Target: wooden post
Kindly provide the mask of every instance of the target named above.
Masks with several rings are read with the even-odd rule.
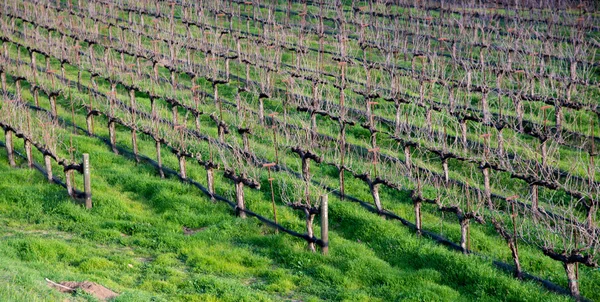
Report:
[[[246,218],[246,213],[244,212],[245,208],[244,199],[244,185],[242,181],[237,181],[235,182],[236,194],[236,199],[237,203],[236,210],[236,214],[241,218]]]
[[[218,135],[220,143],[225,141],[224,137],[225,133],[225,129],[222,123],[220,122],[219,121],[218,128]]]
[[[444,181],[446,186],[450,185],[449,184],[449,173],[448,158],[444,158],[442,159],[442,163],[444,174]]]
[[[2,71],[1,69],[0,74],[0,79],[2,87],[2,89],[5,95],[6,95],[7,91],[6,78],[6,74],[3,69]]]
[[[486,204],[491,205],[492,202],[491,197],[492,197],[491,190],[490,182],[489,167],[485,166],[484,167],[482,170],[483,175],[484,179],[484,192]]]
[[[371,193],[373,198],[374,204],[376,205],[377,211],[380,215],[381,214],[383,213],[383,209],[380,198],[379,191],[379,185],[378,183],[374,183],[370,180],[368,180],[368,184],[370,188]]]
[[[250,152],[249,147],[248,133],[247,131],[243,131],[242,133],[243,143],[244,152],[248,153]]]
[[[464,218],[459,220],[461,231],[461,235],[460,244],[462,251],[463,254],[468,254],[469,250],[468,243],[469,221],[470,220]]]
[[[264,125],[264,119],[265,121],[264,114],[264,102],[262,97],[259,97],[259,109],[258,113],[259,121],[261,125]]]
[[[93,114],[90,112],[89,111],[86,117],[86,123],[87,131],[89,136],[93,136]]]
[[[555,108],[555,114],[556,124],[555,122],[556,132],[557,135],[560,139],[562,136],[562,129],[563,119],[562,106],[558,105],[556,105]]]
[[[180,175],[182,179],[187,180],[186,169],[185,155],[181,154],[178,154],[179,165],[180,169]]]
[[[206,171],[207,173],[207,185],[209,193],[211,197],[211,200],[214,200],[214,196],[215,192],[214,187],[214,171],[212,166],[208,166]]]
[[[518,131],[519,133],[523,133],[524,129],[523,124],[523,119],[524,111],[522,102],[520,100],[520,96],[517,96],[516,105],[516,110],[518,125]]]
[[[13,131],[9,129],[5,130],[5,138],[6,142],[7,154],[10,166],[14,168],[16,165],[14,157],[13,133]]]
[[[161,148],[161,144],[159,140],[155,140],[156,146],[157,157],[157,161],[159,172],[161,178],[164,178],[164,173],[162,167]]]
[[[39,89],[36,85],[33,90],[34,101],[36,106],[39,107]]]
[[[50,103],[51,107],[51,110],[54,120],[57,116],[56,97],[56,96],[57,95],[51,94],[49,98]]]
[[[542,163],[542,167],[544,170],[547,166],[547,140],[545,140],[541,143],[540,150],[541,148]]]
[[[151,110],[151,115],[152,119],[155,119],[157,116],[156,107],[156,103],[155,98],[151,95],[150,94]]]
[[[323,243],[322,246],[322,254],[327,255],[328,253],[329,242],[328,235],[328,195],[325,195],[321,196],[321,231],[321,238]]]
[[[91,186],[90,166],[89,161],[89,154],[85,153],[83,155],[83,167],[84,185],[85,201],[85,205],[87,209],[92,209]]]
[[[116,141],[115,124],[114,120],[111,119],[113,118],[109,118],[109,134],[110,142],[112,150],[115,154],[119,154],[119,153],[116,146]]]
[[[137,140],[137,134],[135,129],[132,129],[132,143],[134,155],[135,159],[137,163],[140,163],[138,147]]]
[[[577,281],[576,267],[575,263],[571,262],[564,262],[563,265],[567,275],[568,279],[568,284],[571,294],[576,300],[577,301],[581,301],[581,297],[580,296],[578,280]]]
[[[413,199],[415,215],[415,225],[417,233],[420,238],[422,227],[421,205],[423,200],[422,197],[422,190],[420,178],[417,182],[417,192],[416,196],[414,191],[413,194]]]
[[[531,203],[533,214],[536,215],[538,214],[538,186],[534,184],[531,184],[530,186],[531,198]]]
[[[230,58],[226,58],[226,62],[225,60],[226,66],[226,81],[229,81],[230,79]]]
[[[21,101],[22,100],[21,83],[21,78],[16,78],[15,82],[15,86],[16,96],[17,100]]]
[[[463,150],[465,153],[468,149],[467,130],[467,121],[464,119],[463,119],[461,120],[460,121],[461,137],[461,141],[463,146]]]
[[[311,212],[309,208],[304,208],[304,211],[306,216],[306,220],[307,234],[310,238],[314,238],[313,221],[314,221],[315,213]],[[316,251],[315,246],[315,242],[309,240],[308,244],[308,248],[311,252],[315,252]]]
[[[45,163],[47,178],[50,183],[54,182],[53,181],[53,178],[51,161],[51,157],[48,155],[44,155],[44,159]]]
[[[178,112],[177,105],[173,104],[171,110],[172,108],[172,117],[173,123],[174,125],[178,125]]]
[[[61,68],[61,73],[63,85],[66,85],[66,82],[69,80],[65,77],[65,73],[64,62],[61,62],[60,66]]]
[[[488,96],[488,92],[486,91],[487,92],[483,92],[481,100],[482,105],[483,117],[484,118],[483,121],[486,125],[490,123],[491,119],[491,114],[489,108]]]
[[[345,185],[344,174],[345,169],[343,163],[341,166],[340,164],[339,172],[340,194],[340,199],[343,201],[345,198]]]
[[[421,234],[422,225],[421,218],[421,201],[419,198],[418,200],[414,202],[415,220],[415,225],[417,232],[417,234]]]
[[[197,114],[196,112],[195,116],[195,120],[196,130],[199,131],[200,131],[200,125],[201,127],[200,120],[200,114]]]
[[[31,141],[27,139],[24,139],[24,143],[28,165],[29,168],[33,168],[33,163],[32,152]]]
[[[171,83],[174,89],[177,89],[177,84],[176,79],[175,70],[171,70]]]
[[[404,146],[405,162],[406,166],[409,172],[411,172],[411,152],[409,144]]]
[[[498,130],[497,140],[498,146],[497,150],[498,152],[498,156],[502,162],[504,159],[504,154],[505,156],[504,147],[503,128],[502,128]]]

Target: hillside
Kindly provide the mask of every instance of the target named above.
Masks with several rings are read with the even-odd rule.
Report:
[[[1,79],[0,126],[4,131],[0,144],[0,301],[96,300],[101,298],[69,281],[89,281],[117,301],[171,301],[342,300],[347,301],[600,300],[598,201],[600,188],[597,146],[600,142],[600,64],[596,54],[600,46],[598,4],[548,0],[537,3],[397,2],[368,1],[302,2],[220,1],[20,1],[8,0],[0,5],[0,73]]]

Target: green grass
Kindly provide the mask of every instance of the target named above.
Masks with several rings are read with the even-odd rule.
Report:
[[[122,299],[144,300],[153,295],[167,299],[186,299],[188,295],[200,295],[203,300],[216,296],[222,300],[259,299],[264,295],[267,299],[278,300],[286,298],[352,300],[363,298],[389,300],[402,298],[432,300],[431,293],[443,300],[486,298],[490,295],[502,300],[508,297],[496,292],[512,293],[512,299],[561,299],[543,291],[538,285],[520,283],[481,259],[457,254],[424,239],[417,238],[396,222],[385,221],[353,204],[332,201],[331,217],[335,222],[332,237],[332,256],[328,258],[306,253],[302,241],[282,235],[274,236],[255,221],[239,221],[225,205],[212,204],[197,190],[175,181],[161,181],[150,168],[111,154],[99,140],[78,136],[74,139],[79,153],[88,152],[92,154],[95,207],[90,214],[70,202],[61,188],[43,183],[43,177],[36,172],[8,169],[5,188],[12,193],[2,197],[2,215],[7,215],[6,232],[26,238],[13,244],[7,243],[6,255],[17,255],[6,260],[37,269],[38,278],[29,287],[45,286],[42,279],[60,268],[62,275],[50,275],[51,279],[86,279],[98,282],[124,293]],[[565,281],[559,264],[544,257],[536,250],[525,246],[521,255],[525,268],[565,286]],[[504,243],[485,228],[474,227],[472,234],[475,248],[505,261],[511,261]],[[412,221],[412,207],[407,197],[395,192],[381,192],[385,207]],[[129,266],[143,266],[164,254],[171,255],[178,263],[156,269],[171,272],[165,275],[132,270]],[[267,193],[264,189],[260,192],[247,190],[249,208],[260,213],[270,213]],[[280,205],[278,210],[282,223],[302,232],[302,216]],[[56,196],[48,198],[44,192],[31,194],[11,192],[20,189],[14,183],[22,184],[21,191],[30,188],[23,179],[30,179],[43,188],[51,188]],[[367,188],[358,180],[348,180],[348,191],[364,200],[370,200]],[[593,294],[596,275],[586,273],[582,280],[584,295]],[[200,236],[184,237],[181,230],[183,225],[194,228],[207,227]],[[217,192],[232,197],[232,185],[219,177]],[[440,221],[434,214],[425,213],[424,222],[427,229],[436,229]],[[139,144],[141,153],[154,157],[153,143],[142,139]],[[445,235],[456,242],[459,233],[453,221],[445,227]],[[188,174],[199,181],[204,179],[203,169],[190,164]],[[117,136],[118,145],[129,146],[130,133],[120,130]],[[96,125],[97,133],[104,137],[108,136],[105,119],[99,118]],[[177,167],[175,157],[164,151],[166,166]],[[315,167],[314,173],[319,177],[333,173],[326,167]],[[71,119],[62,100],[58,113],[64,118]],[[277,277],[264,276],[273,267],[283,270]],[[111,258],[113,254],[126,255],[130,254],[129,258],[118,260]],[[67,232],[72,237],[64,239],[57,232]],[[84,124],[80,113],[75,116],[78,124]],[[377,271],[369,272],[363,268],[377,266]],[[4,156],[2,168],[7,170]],[[43,238],[52,234],[59,238]],[[353,276],[351,269],[360,269]],[[44,271],[39,262],[47,264]],[[238,289],[234,284],[247,285]],[[360,252],[356,256],[347,250]],[[75,252],[67,253],[73,245]],[[366,282],[364,278],[378,280]]]
[[[54,301],[69,297],[48,288],[43,278],[55,280],[90,280],[101,284],[121,294],[116,301],[183,301],[198,300],[251,301],[297,299],[306,300],[409,300],[563,300],[567,298],[549,293],[536,284],[517,281],[481,258],[459,254],[415,235],[395,221],[386,221],[354,204],[332,199],[330,212],[332,230],[330,256],[308,253],[304,241],[282,234],[277,235],[254,219],[239,220],[225,204],[213,203],[195,188],[173,179],[161,180],[149,166],[113,154],[98,139],[76,136],[78,151],[90,153],[92,160],[94,208],[89,211],[71,201],[62,187],[47,183],[39,172],[27,169],[21,160],[17,169],[9,169],[5,152],[0,152],[0,247],[0,299],[11,301]],[[288,208],[278,207],[282,224],[302,230],[302,217]],[[268,211],[268,199],[259,194],[248,194],[248,206],[260,212]],[[183,235],[182,226],[202,229],[191,237]],[[217,181],[218,191],[230,190],[228,182]],[[76,300],[91,300],[88,296],[76,294]],[[149,142],[143,142],[142,153],[151,147]]]
[[[115,155],[98,139],[75,136],[76,153],[88,152],[92,156],[94,207],[90,212],[72,202],[61,187],[45,183],[43,175],[23,168],[9,169],[5,154],[0,150],[0,284],[0,301],[59,300],[70,297],[48,288],[44,280],[89,280],[100,283],[120,293],[119,301],[223,300],[227,301],[294,300],[320,300],[373,301],[406,300],[410,301],[455,300],[568,300],[564,297],[549,293],[536,283],[518,281],[491,265],[492,258],[510,262],[510,251],[489,225],[472,225],[472,248],[490,258],[462,255],[415,235],[396,221],[384,220],[357,205],[330,198],[331,253],[328,257],[307,252],[305,241],[282,234],[277,235],[254,219],[236,219],[228,205],[211,203],[198,189],[173,179],[161,180],[150,166]],[[547,258],[535,248],[522,243],[520,257],[524,269],[565,287],[567,282],[560,264]],[[425,206],[423,220],[425,229],[438,231],[456,243],[460,233],[454,217],[447,214],[443,220],[433,207]],[[412,204],[405,192],[382,189],[381,195],[385,208],[409,220],[415,219]],[[270,198],[265,173],[261,172],[264,188],[259,191],[246,189],[248,208],[271,218]],[[582,267],[580,280],[583,296],[600,300],[600,273]],[[303,215],[284,206],[277,195],[278,220],[286,227],[303,232]],[[256,128],[258,133],[252,137],[252,151],[273,159],[268,132]],[[336,172],[333,168],[315,165],[310,168],[316,178],[336,188]],[[367,201],[371,200],[367,187],[361,181],[351,178],[346,181],[348,193]],[[349,141],[366,147],[367,131],[357,126],[349,130]],[[217,173],[217,192],[232,199],[233,185]],[[204,184],[205,171],[188,160],[188,176]],[[336,136],[336,124],[319,118],[320,132]],[[142,137],[139,144],[141,154],[154,157],[153,143]],[[130,133],[118,127],[117,141],[120,146],[130,147]],[[293,155],[282,153],[282,162],[297,172],[300,163]],[[96,118],[96,134],[108,137],[105,118]],[[176,158],[163,147],[163,159],[166,166],[177,168]],[[70,115],[65,98],[59,98],[59,115],[70,121]],[[202,132],[216,137],[215,128],[204,115]],[[266,109],[278,111],[280,99],[266,100]],[[233,90],[223,84],[220,88],[221,96],[231,100]],[[148,112],[149,103],[145,96],[138,95],[138,104]],[[202,230],[191,236],[183,236],[183,226]],[[75,119],[78,125],[84,125],[83,110],[77,109]],[[388,105],[376,110],[378,115],[390,117]],[[171,96],[167,85],[160,85],[155,92]],[[76,68],[67,67],[66,74],[71,79],[76,79]],[[278,180],[292,182],[291,176],[277,173]],[[91,300],[89,296],[77,293],[75,300]],[[293,114],[291,123],[302,120],[303,114]],[[459,176],[463,173],[458,163],[451,168]],[[127,104],[125,91],[119,86],[120,98]],[[418,161],[420,165],[437,170],[432,163]],[[97,82],[104,92],[108,91],[105,80]],[[160,108],[160,116],[169,117],[167,108]],[[360,67],[353,73],[358,79],[363,75]],[[183,76],[177,81],[187,84],[192,80]],[[160,68],[161,77],[169,77],[165,68]],[[539,117],[532,117],[528,109],[527,118],[539,121]],[[83,72],[83,82],[89,82],[88,74]],[[250,78],[259,79],[254,69]],[[17,140],[17,148],[22,150],[22,143]],[[231,134],[227,139],[240,140]],[[207,109],[214,110],[214,106],[208,103]],[[46,99],[41,106],[48,108]],[[249,103],[256,109],[255,100]],[[80,177],[76,187],[81,188]],[[31,103],[29,93],[24,94]]]

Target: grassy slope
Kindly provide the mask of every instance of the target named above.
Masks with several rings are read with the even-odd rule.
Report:
[[[381,300],[407,299],[412,300],[466,300],[481,299],[516,300],[555,300],[563,298],[545,293],[536,285],[517,282],[479,258],[463,256],[415,236],[395,222],[384,221],[356,205],[333,199],[331,204],[332,254],[329,258],[305,253],[303,241],[275,234],[254,220],[242,221],[233,217],[230,209],[224,205],[211,203],[197,190],[175,180],[161,181],[147,165],[135,166],[133,162],[112,154],[97,139],[77,138],[78,150],[92,153],[95,207],[90,213],[71,203],[61,187],[46,184],[39,173],[22,169],[14,170],[7,167],[5,154],[0,149],[0,235],[4,240],[0,244],[0,300],[29,300],[36,296],[41,300],[59,300],[59,295],[46,288],[43,277],[60,281],[70,279],[97,281],[123,294],[120,299],[146,301],[152,298],[173,300],[174,294],[181,299],[266,300],[292,299]],[[525,247],[523,258],[526,269],[565,285],[560,265]],[[486,228],[473,227],[472,240],[478,250],[509,260],[507,247]],[[390,208],[409,219],[413,208],[401,195],[383,191],[383,199]],[[249,208],[260,213],[270,213],[267,191],[256,192],[247,190]],[[279,206],[280,220],[297,230],[302,230],[302,215]],[[352,194],[370,201],[368,193],[359,182],[350,181]],[[597,297],[596,285],[582,279],[584,295]],[[206,227],[202,232],[189,237],[182,234],[182,225],[195,228]],[[231,194],[232,187],[227,181],[217,180],[218,192]],[[189,175],[204,183],[203,169],[189,167]],[[446,225],[444,234],[456,241],[458,233],[456,225]],[[426,214],[424,218],[427,229],[436,229],[438,218]],[[141,147],[142,154],[153,155],[152,143],[146,142]],[[130,135],[122,132],[117,139],[121,145],[129,145]],[[165,162],[169,167],[177,167],[174,157],[166,155]],[[96,129],[106,138],[105,120]]]
[[[124,157],[113,154],[95,138],[76,137],[78,150],[92,154],[95,209],[87,211],[71,202],[62,187],[47,184],[40,173],[23,168],[9,169],[4,149],[0,154],[0,300],[19,301],[53,301],[68,297],[48,289],[43,278],[55,280],[92,280],[121,293],[118,301],[178,300],[270,300],[293,299],[311,300],[322,299],[347,300],[466,300],[481,299],[512,300],[560,300],[566,298],[547,293],[535,284],[518,282],[480,258],[464,256],[417,237],[395,222],[385,221],[355,205],[333,199],[331,203],[331,255],[327,257],[306,252],[304,242],[286,235],[276,235],[254,219],[242,220],[234,217],[231,210],[224,204],[214,204],[197,190],[174,179],[160,180],[148,165],[138,165]],[[281,218],[285,224],[301,228],[301,215],[280,207]],[[248,191],[249,205],[256,209],[266,209],[270,205],[264,196]],[[184,236],[182,230],[183,226],[205,229],[191,236]],[[229,183],[218,181],[219,191],[230,189]],[[151,144],[147,142],[141,151],[151,155]],[[84,295],[77,295],[75,299],[91,299]],[[175,158],[166,158],[168,164]]]

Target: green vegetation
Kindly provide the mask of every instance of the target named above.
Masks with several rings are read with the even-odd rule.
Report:
[[[511,161],[540,162],[539,139],[510,125],[504,132],[474,119],[460,129],[456,112],[450,113],[449,89],[416,76],[415,69],[432,78],[451,71],[450,80],[460,83],[468,74],[449,58],[450,49],[439,50],[429,62],[416,55],[425,45],[409,45],[410,57],[393,54],[402,90],[411,101],[400,105],[392,103],[382,88],[395,85],[386,70],[349,63],[346,75],[350,84],[344,89],[336,88],[337,78],[319,74],[319,70],[336,74],[341,70],[332,54],[325,54],[321,64],[315,48],[338,53],[337,36],[327,33],[324,46],[317,35],[296,36],[300,31],[292,28],[282,36],[257,23],[233,22],[232,27],[274,40],[309,44],[313,49],[300,59],[305,74],[320,76],[329,82],[320,86],[298,76],[294,88],[284,82],[294,70],[298,53],[266,47],[252,39],[241,39],[244,53],[257,56],[254,62],[226,61],[233,78],[213,87],[217,72],[225,69],[224,55],[235,53],[236,40],[228,34],[182,24],[183,8],[176,6],[172,28],[167,18],[125,13],[117,4],[114,14],[123,30],[100,25],[97,44],[83,42],[71,20],[80,18],[61,10],[47,28],[36,26],[43,19],[1,17],[8,30],[3,34],[1,70],[8,84],[0,109],[9,108],[9,99],[20,94],[23,102],[33,105],[35,85],[41,86],[40,107],[32,117],[52,111],[46,92],[59,90],[57,116],[65,123],[56,126],[59,156],[79,161],[82,153],[90,153],[92,169],[93,210],[75,204],[62,187],[48,183],[38,171],[27,169],[27,162],[20,158],[16,170],[9,167],[5,149],[0,148],[0,279],[0,301],[95,300],[81,291],[74,295],[60,294],[43,279],[94,281],[120,293],[116,301],[257,301],[278,300],[395,301],[469,301],[476,300],[547,301],[570,300],[567,296],[550,292],[537,282],[519,280],[494,265],[494,260],[512,264],[511,253],[488,219],[498,210],[483,202],[482,190],[507,197],[518,193],[520,199],[529,204],[531,185],[493,169],[491,189],[484,188],[480,164],[488,159],[482,143],[498,149],[501,135],[507,150],[516,156]],[[456,203],[466,211],[473,205],[460,186],[443,186],[429,178],[422,187],[420,174],[410,170],[404,150],[391,133],[416,141],[411,160],[413,166],[440,175],[449,170],[449,178],[479,190],[475,206],[486,222],[470,224],[467,249],[475,253],[465,255],[417,234],[397,220],[386,219],[358,204],[329,192],[330,255],[309,253],[304,240],[277,232],[255,219],[239,219],[227,204],[210,200],[201,190],[171,174],[164,180],[146,159],[137,164],[129,151],[116,156],[109,145],[108,115],[124,121],[116,127],[116,146],[131,151],[131,126],[162,139],[162,160],[165,167],[179,173],[179,160],[171,151],[185,150],[187,155],[187,177],[206,186],[207,170],[195,162],[199,156],[221,164],[215,176],[216,193],[234,201],[234,183],[223,175],[224,167],[247,173],[261,184],[261,189],[244,189],[246,208],[272,220],[273,216],[267,170],[242,157],[243,165],[232,164],[243,144],[238,128],[251,127],[250,152],[266,162],[276,161],[287,170],[273,172],[277,221],[285,227],[303,234],[306,229],[305,213],[285,205],[303,198],[304,181],[292,173],[303,170],[298,156],[289,150],[296,145],[307,146],[326,158],[323,164],[310,164],[312,198],[325,193],[323,185],[338,190],[340,129],[333,116],[346,114],[335,105],[365,111],[369,100],[378,102],[372,113],[389,121],[370,123],[368,113],[349,114],[356,124],[347,128],[345,141],[353,146],[346,156],[345,190],[350,196],[372,204],[374,191],[356,175],[381,176],[397,187],[381,186],[379,192],[384,209],[412,222],[421,219],[423,230],[432,231],[458,244],[464,235],[454,214],[442,211],[442,206]],[[539,187],[540,208],[563,209],[574,199],[564,189],[580,190],[596,199],[585,178],[595,181],[600,173],[587,146],[573,146],[575,139],[560,143],[550,138],[548,166],[585,180],[557,190]],[[538,219],[520,216],[519,257],[524,271],[568,289],[563,264],[543,255],[537,240],[526,241],[522,226],[535,227]],[[549,96],[560,96],[542,80],[528,86],[515,69],[529,68],[527,58],[518,56],[511,72],[497,83],[499,87]],[[563,129],[584,137],[600,133],[600,123],[593,125],[594,109],[571,110],[565,106]],[[348,56],[382,64],[388,54],[375,47],[362,48],[357,39],[361,27],[353,23],[349,28]],[[544,101],[526,101],[520,117],[536,125],[557,126],[556,108],[543,109]],[[496,85],[494,64],[503,64],[503,51],[488,52],[487,68],[471,67],[475,86],[490,88]],[[600,274],[593,268],[578,266],[578,282],[584,297],[600,301]],[[315,117],[296,109],[300,101],[285,103],[289,91],[298,98],[311,97],[318,86],[322,109],[337,112]],[[498,93],[489,99],[489,113],[515,121],[519,115],[511,97]],[[484,108],[481,93],[462,87],[456,89],[456,102],[477,110]],[[574,84],[573,97],[582,104],[592,106],[599,89],[584,83]],[[166,40],[153,40],[171,30],[173,42],[190,33],[196,39],[181,48],[174,61]],[[141,156],[156,159],[156,144],[150,135],[138,133],[137,147]],[[89,106],[102,114],[94,119],[96,136],[88,137],[83,130],[71,135],[72,123],[84,129]],[[565,78],[570,76],[565,59],[551,58],[546,70]],[[394,7],[388,13],[411,13],[416,20],[441,15],[416,8]],[[123,43],[137,43],[151,58],[119,53]],[[451,158],[444,170],[435,151],[446,147],[467,160]],[[30,46],[45,48],[52,58],[46,61],[40,53],[34,54],[38,75],[31,75]],[[597,68],[580,64],[574,75],[595,83]],[[259,125],[257,111],[265,108],[263,114],[278,112],[280,123],[272,131],[271,120]],[[422,217],[415,214],[417,191],[438,204],[423,204]],[[461,56],[477,61],[484,50],[468,48],[468,44],[459,50]],[[231,25],[207,9],[207,27]],[[151,24],[138,39],[131,31],[131,21]],[[401,116],[418,131],[394,129],[395,116]],[[387,159],[377,163],[366,151],[376,145]],[[201,50],[208,45],[230,49],[212,57]],[[267,7],[245,8],[245,14],[269,15]],[[482,148],[467,149],[459,143],[461,134]],[[570,213],[580,220],[590,210],[580,205]],[[313,4],[308,6],[312,27],[320,10]],[[530,176],[539,173],[539,166],[517,167]],[[518,41],[531,48],[543,46],[535,38]],[[85,17],[86,33],[93,37],[93,19]],[[572,51],[570,43],[556,42],[551,48]],[[221,138],[219,122],[228,125],[232,133]],[[193,131],[208,136],[210,141],[185,136]],[[463,36],[451,25],[442,35]],[[434,37],[427,47],[440,48],[445,44]],[[274,15],[277,22],[287,22],[283,9]],[[31,11],[35,4],[26,1],[15,6]],[[17,151],[24,154],[24,141],[15,137]],[[578,59],[594,61],[587,48]],[[278,134],[279,153],[276,159],[273,132]],[[296,13],[288,20],[297,24],[305,18]],[[278,72],[266,71],[262,64],[275,64]],[[570,26],[558,25],[555,31],[569,33]],[[597,244],[582,248],[585,252],[597,252]],[[538,14],[522,12],[521,18],[537,18]],[[205,69],[186,74],[188,65]],[[53,169],[62,178],[62,167],[54,162]],[[42,155],[34,151],[34,162],[43,163]],[[372,89],[382,94],[372,98],[365,96]],[[423,35],[435,33],[434,28],[423,27]],[[134,116],[128,108],[134,104],[140,114]],[[314,224],[316,235],[320,230],[318,214]],[[78,175],[74,185],[80,190],[83,184]],[[172,109],[168,97],[181,102]],[[85,87],[97,89],[98,95],[90,95]],[[196,120],[192,108],[204,112]],[[382,37],[368,27],[367,35]],[[296,12],[304,10],[301,4],[293,4]],[[565,233],[551,238],[560,243]],[[422,88],[427,99],[418,101]],[[65,49],[79,49],[83,52],[61,52]],[[308,139],[310,130],[320,137]],[[455,141],[447,147],[447,134]],[[503,215],[511,229],[510,215]],[[335,18],[334,7],[326,15]],[[35,110],[22,106],[23,113]],[[346,104],[339,102],[345,92]],[[219,90],[219,100],[211,96]],[[329,19],[326,26],[336,27]]]
[[[19,169],[9,169],[5,152],[0,153],[0,234],[0,301],[53,301],[66,298],[67,294],[59,294],[45,284],[44,278],[55,280],[90,280],[101,284],[121,294],[115,301],[195,301],[215,300],[240,301],[300,299],[308,301],[324,299],[354,301],[393,300],[422,301],[475,300],[567,300],[547,292],[534,283],[515,280],[507,273],[494,268],[489,261],[478,257],[462,255],[416,235],[395,221],[386,221],[352,203],[337,200],[331,202],[330,213],[332,229],[330,256],[324,256],[306,251],[305,242],[283,234],[275,235],[273,231],[253,219],[242,220],[235,217],[226,204],[213,203],[197,189],[171,178],[163,180],[148,166],[114,154],[97,139],[77,136],[77,149],[91,154],[94,189],[94,208],[90,211],[74,204],[63,188],[47,183],[39,172],[26,169],[21,160]],[[301,225],[303,220],[285,206],[277,210],[286,225]],[[474,242],[483,247],[499,243],[494,241],[478,242],[489,238],[482,231],[474,232]],[[252,196],[248,201],[254,208],[269,206],[261,196]],[[200,230],[189,237],[183,234],[183,226]],[[77,294],[78,301],[92,298]],[[217,181],[222,190],[227,183]]]

